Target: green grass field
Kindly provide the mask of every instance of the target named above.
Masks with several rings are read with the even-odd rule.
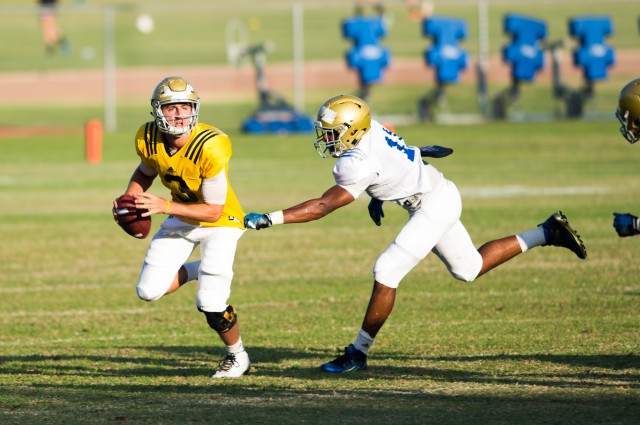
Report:
[[[136,299],[135,284],[148,241],[133,240],[118,228],[111,217],[110,201],[123,191],[136,162],[129,133],[107,135],[103,162],[95,166],[84,163],[82,135],[1,139],[0,180],[4,200],[0,212],[1,255],[0,294],[0,423],[5,424],[146,423],[361,424],[634,424],[640,416],[640,378],[638,253],[640,238],[618,238],[611,225],[613,211],[640,213],[638,164],[640,152],[617,135],[617,123],[611,122],[501,123],[472,126],[416,126],[396,128],[411,143],[452,145],[455,155],[433,162],[462,189],[464,200],[463,220],[478,246],[488,240],[532,228],[561,208],[584,239],[590,256],[582,262],[569,251],[556,248],[533,249],[469,285],[452,279],[437,259],[430,255],[401,283],[395,310],[371,351],[368,371],[345,376],[324,375],[318,367],[355,338],[372,287],[371,266],[405,221],[404,211],[388,205],[382,228],[370,223],[364,198],[318,222],[245,233],[238,249],[231,302],[238,308],[244,342],[254,363],[251,376],[220,383],[209,378],[225,349],[194,307],[195,284],[150,305]],[[316,196],[332,184],[332,160],[319,159],[313,150],[310,135],[290,137],[249,137],[229,128],[235,149],[230,178],[247,211],[272,211]],[[158,184],[152,190],[165,193]]]
[[[291,60],[293,47],[292,4],[303,5],[304,56],[307,61],[341,59],[353,44],[342,36],[341,22],[354,14],[354,1],[278,0],[267,3],[261,0],[248,0],[233,2],[222,0],[188,1],[177,11],[174,2],[165,0],[60,0],[59,23],[72,46],[69,55],[47,56],[44,52],[35,4],[13,0],[0,0],[0,39],[20,41],[4,43],[0,63],[0,71],[83,69],[94,69],[103,67],[105,27],[105,7],[113,7],[114,46],[118,66],[151,66],[172,67],[188,65],[216,65],[227,64],[226,40],[236,40],[232,28],[242,28],[248,44],[270,42],[274,48],[268,53],[268,63],[287,62]],[[614,32],[605,41],[616,49],[625,50],[638,48],[638,9],[636,0],[613,0],[605,1],[575,0],[553,1],[493,0],[488,2],[488,35],[491,54],[498,55],[509,39],[503,29],[503,17],[510,12],[545,20],[548,26],[547,41],[565,40],[567,56],[577,43],[568,33],[568,19],[588,15],[602,15],[611,17]],[[388,30],[381,43],[390,49],[393,59],[407,58],[423,60],[424,51],[432,44],[422,33],[421,22],[411,19],[405,0],[385,0]],[[462,18],[468,25],[468,36],[460,45],[469,52],[470,66],[478,54],[478,8],[473,0],[434,0],[434,15]],[[135,27],[136,18],[142,13],[151,14],[155,23],[155,30],[150,34],[140,34]],[[177,22],[182,25],[178,37],[173,30]],[[374,13],[368,7],[365,13]]]
[[[435,256],[429,256],[401,282],[395,309],[370,352],[368,371],[342,376],[324,375],[318,367],[355,339],[372,289],[372,265],[406,221],[406,213],[388,204],[381,228],[370,222],[364,198],[318,222],[247,232],[239,242],[231,302],[238,310],[243,338],[252,360],[252,374],[237,380],[214,381],[210,378],[225,348],[195,306],[196,285],[191,284],[153,304],[139,301],[134,289],[149,240],[134,240],[118,228],[111,216],[111,201],[123,191],[137,162],[132,141],[136,127],[149,118],[149,104],[118,104],[118,132],[105,134],[103,162],[92,166],[84,161],[83,123],[104,114],[99,100],[83,106],[59,99],[33,106],[7,100],[0,108],[0,127],[70,128],[69,133],[22,137],[0,135],[0,267],[0,424],[311,424],[566,425],[637,424],[640,417],[640,262],[640,238],[619,238],[612,227],[613,211],[640,214],[640,147],[625,143],[612,116],[621,85],[634,77],[614,69],[607,81],[599,82],[586,119],[554,122],[492,122],[475,125],[396,125],[396,129],[411,145],[438,144],[454,147],[454,156],[432,162],[461,188],[464,206],[462,218],[476,244],[533,228],[560,208],[585,240],[589,257],[583,262],[563,248],[536,248],[469,284],[454,280]],[[0,78],[15,78],[15,72],[102,68],[102,18],[100,6],[116,5],[117,67],[225,65],[225,31],[226,23],[236,18],[248,26],[250,43],[272,40],[276,47],[268,63],[291,60],[291,0],[229,2],[215,1],[178,5],[161,0],[68,0],[61,22],[74,47],[70,56],[44,56],[35,14],[17,0],[0,0],[0,38],[7,41],[0,56]],[[256,104],[203,98],[201,120],[227,130],[235,145],[230,177],[246,211],[269,212],[318,196],[331,185],[333,160],[318,158],[311,145],[312,135],[254,137],[237,131]],[[626,51],[639,47],[637,1],[491,2],[491,50],[495,56],[506,39],[500,28],[503,13],[515,11],[548,19],[550,40],[566,35],[566,18],[582,14],[610,14],[616,27],[610,45]],[[351,3],[305,1],[305,60],[341,59],[349,44],[340,37],[338,22],[353,11]],[[397,58],[418,58],[429,43],[408,18],[405,2],[397,0],[390,9],[394,24],[385,43]],[[381,84],[373,89],[372,106],[376,115],[415,115],[416,101],[431,88]],[[466,18],[470,26],[467,47],[474,56],[477,42],[475,4],[462,1],[436,1],[436,13]],[[523,89],[520,108],[526,113],[551,112],[550,85],[542,83]],[[463,83],[448,90],[451,113],[475,112],[475,86]],[[148,37],[136,32],[133,23],[139,12],[151,10],[161,30]],[[309,113],[338,91],[356,92],[354,88],[309,89],[305,94]],[[170,31],[177,15],[189,27],[182,32]],[[507,82],[489,87],[493,97]],[[158,182],[151,191],[167,196]]]

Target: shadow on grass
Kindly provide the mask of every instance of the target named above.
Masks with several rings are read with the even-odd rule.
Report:
[[[198,376],[211,373],[222,356],[224,349],[205,346],[143,346],[117,349],[129,352],[130,356],[110,354],[100,355],[43,355],[37,354],[9,356],[0,356],[0,374],[33,373],[59,375],[66,372],[80,374],[98,369],[98,375],[157,376]],[[356,380],[360,375],[383,376],[390,378],[412,375],[434,379],[451,378],[451,380],[474,381],[483,374],[448,367],[452,363],[513,363],[517,364],[546,363],[599,371],[587,375],[606,379],[626,381],[634,386],[640,386],[640,356],[635,354],[621,355],[553,355],[549,354],[465,356],[420,357],[399,355],[392,353],[378,352],[369,358],[369,371],[340,376]],[[319,365],[335,356],[325,350],[263,347],[249,347],[249,351],[254,369],[258,369],[260,375],[298,377],[323,379],[329,375],[320,372],[319,367],[278,366],[283,362],[314,361]],[[418,360],[429,363],[429,367],[402,367],[385,365],[386,359],[414,361]],[[585,376],[579,372],[548,375],[543,372],[540,376],[571,377]],[[524,370],[521,375],[528,376],[532,367],[518,366],[517,370]],[[635,373],[609,373],[603,370],[620,371],[634,370]],[[487,383],[495,379],[494,375],[487,375]],[[447,367],[437,367],[438,363],[446,364]],[[147,357],[140,353],[151,353]],[[99,368],[101,364],[109,367]]]
[[[4,424],[20,423],[37,418],[47,423],[97,423],[101,422],[158,423],[253,423],[257,424],[318,423],[361,424],[364,416],[369,424],[410,424],[414,423],[463,424],[572,424],[635,423],[640,414],[640,403],[638,399],[640,355],[505,355],[458,357],[404,358],[407,362],[424,361],[429,367],[387,366],[383,354],[371,362],[368,371],[342,375],[326,374],[308,363],[319,364],[331,357],[325,350],[304,350],[284,348],[252,347],[250,353],[255,368],[251,375],[235,380],[208,380],[221,351],[199,346],[142,346],[117,349],[117,353],[101,355],[32,355],[0,357],[1,392],[7,396],[0,403],[0,421]],[[486,362],[516,364],[511,372],[504,374],[495,367],[487,368]],[[458,366],[474,362],[483,367],[466,370]],[[575,372],[565,367],[556,375],[557,364],[573,367]],[[19,385],[6,384],[12,374]],[[396,360],[403,358],[389,355]]]

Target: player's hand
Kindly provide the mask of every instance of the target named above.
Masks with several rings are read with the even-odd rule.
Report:
[[[628,213],[624,214],[618,213],[613,213],[614,217],[613,226],[620,237],[632,236],[640,233],[638,229],[638,217]]]
[[[113,201],[112,212],[113,217],[116,222],[118,222],[117,205],[117,199]]]
[[[153,194],[147,192],[143,192],[136,195],[136,207],[141,209],[145,209],[149,210],[141,215],[143,217],[147,217],[153,214],[159,214],[166,213],[167,209],[167,200]]]
[[[384,201],[379,200],[375,198],[371,198],[368,208],[369,214],[374,223],[378,226],[382,225],[381,224],[381,220],[384,216],[384,213],[382,207]]]
[[[260,214],[251,212],[244,217],[244,227],[257,230],[270,227],[272,224],[272,220],[268,214]]]
[[[443,158],[452,154],[454,149],[437,145],[430,145],[428,146],[420,146],[419,149],[422,157]]]

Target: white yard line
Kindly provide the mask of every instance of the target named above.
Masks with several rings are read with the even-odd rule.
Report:
[[[24,339],[4,342],[0,341],[0,347],[23,346],[49,345],[58,344],[76,344],[81,342],[104,341],[116,341],[132,339],[138,340],[141,339],[159,338],[157,334],[129,334],[127,335],[111,335],[111,336],[87,338],[83,337],[56,339],[41,339],[41,338],[30,340],[26,340]]]
[[[132,284],[121,284],[84,284],[62,285],[38,286],[25,286],[9,288],[0,288],[0,293],[34,293],[47,292],[62,291],[69,290],[67,291],[84,290],[98,290],[122,288],[131,288]]]
[[[600,194],[605,194],[611,192],[610,188],[602,186],[578,186],[556,187],[532,187],[515,185],[513,186],[504,186],[468,187],[460,189],[461,195],[466,198],[501,198],[521,196],[554,196],[577,195]]]

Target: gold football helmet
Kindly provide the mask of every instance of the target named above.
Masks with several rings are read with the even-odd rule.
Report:
[[[632,144],[640,140],[640,78],[630,82],[621,90],[618,102],[618,108],[615,114],[621,124],[620,131],[627,141]]]
[[[165,78],[157,85],[151,97],[152,115],[156,122],[160,131],[173,135],[179,136],[189,132],[197,125],[198,121],[199,107],[200,101],[198,96],[193,87],[183,78],[174,76]],[[180,118],[189,119],[189,124],[182,127],[176,127],[169,124],[161,109],[163,105],[171,104],[174,103],[192,103],[192,113],[188,116],[180,116]]]
[[[326,153],[335,158],[339,157],[345,152],[355,146],[371,128],[371,119],[369,106],[361,99],[351,95],[338,95],[326,101],[321,107],[317,116],[317,120],[314,124],[316,135],[314,146],[321,157],[327,158]]]

